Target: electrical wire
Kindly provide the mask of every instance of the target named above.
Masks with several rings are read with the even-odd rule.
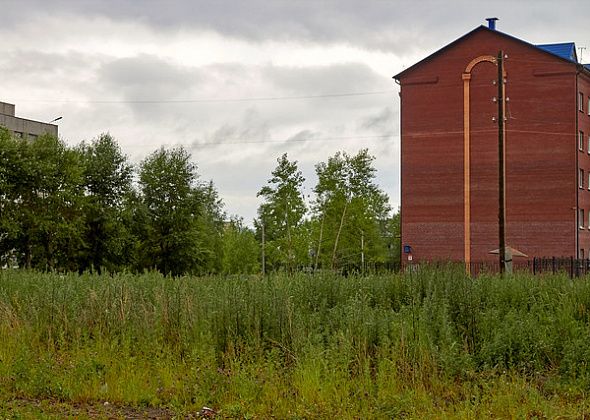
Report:
[[[330,137],[311,138],[303,139],[270,140],[248,140],[242,141],[238,140],[232,141],[206,142],[200,143],[194,142],[191,147],[197,148],[204,146],[218,146],[244,144],[282,144],[294,142],[320,142],[325,141],[348,140],[369,140],[390,138],[397,137],[392,134],[390,135],[360,136]]]
[[[136,100],[86,100],[54,99],[50,100],[40,99],[16,99],[17,102],[61,103],[86,104],[176,104],[199,103],[218,103],[241,102],[273,101],[311,99],[338,98],[347,97],[370,96],[375,95],[392,94],[396,92],[395,90],[386,90],[382,91],[349,92],[341,93],[324,94],[312,95],[278,96],[243,98],[210,98],[198,99],[158,99]]]

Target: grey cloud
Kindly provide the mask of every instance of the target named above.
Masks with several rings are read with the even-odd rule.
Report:
[[[376,73],[367,65],[356,62],[337,64],[327,66],[283,67],[270,66],[263,70],[264,77],[278,88],[293,94],[310,94],[317,95],[344,92],[359,92],[391,88],[392,84],[390,80]]]
[[[175,65],[158,57],[150,55],[139,55],[139,56],[117,59],[106,64],[99,71],[99,79],[104,84],[108,91],[120,92],[123,98],[130,101],[135,101],[161,99],[180,99],[182,94],[186,92],[187,86],[193,87],[198,86],[202,78],[198,70]]]
[[[4,89],[8,90],[9,86],[16,86],[21,95],[17,98],[24,101],[52,101],[67,98],[70,91],[77,94],[92,93],[94,82],[92,74],[99,65],[104,57],[76,52],[58,53],[47,53],[24,48],[5,52],[0,59],[0,77]],[[23,90],[35,91],[34,95],[26,95]],[[59,96],[55,97],[55,91],[59,91]],[[47,95],[48,91],[52,91],[53,95]]]
[[[57,0],[50,2],[42,0],[4,0],[0,24],[6,27],[12,27],[30,16],[59,13],[100,17],[123,21],[138,21],[165,31],[176,31],[182,28],[212,30],[227,36],[251,40],[255,42],[271,40],[295,40],[299,42],[328,43],[346,43],[367,48],[394,52],[399,55],[410,54],[425,48],[436,48],[439,43],[460,35],[484,22],[485,17],[497,14],[506,21],[506,29],[518,36],[519,27],[541,34],[546,30],[546,21],[570,38],[577,33],[583,34],[585,23],[585,13],[571,13],[571,10],[586,10],[586,0],[563,0],[559,8],[550,0],[537,0],[533,3],[504,0],[475,2],[467,0],[450,1],[436,0],[413,1],[409,0],[384,1],[334,0],[317,1],[313,0],[250,0],[246,1],[224,0],[146,0],[142,1],[100,0]],[[537,20],[530,17],[539,15],[539,8],[551,9],[551,13],[544,13]],[[505,27],[502,20],[499,28]]]
[[[294,134],[287,137],[286,139],[270,144],[269,153],[275,154],[278,156],[286,152],[298,151],[300,153],[306,150],[316,150],[316,148],[322,145],[315,140],[321,137],[321,132],[308,129],[301,129]]]
[[[268,140],[270,136],[270,131],[268,122],[260,116],[257,110],[253,108],[249,108],[244,112],[240,121],[229,123],[224,123],[210,134],[206,134],[192,142],[191,146],[194,150],[198,150],[205,146],[209,146],[229,144],[236,144],[236,148],[241,144],[245,145]]]
[[[93,60],[91,56],[75,52],[71,52],[66,54],[46,53],[42,51],[24,48],[26,49],[13,50],[5,53],[0,63],[0,73],[12,74],[13,77],[25,73],[27,77],[44,78],[49,79],[66,75],[73,71],[90,66],[96,63],[96,59]]]
[[[135,124],[148,125],[159,124],[161,128],[166,127],[170,135],[183,136],[194,130],[194,122],[197,118],[194,113],[194,108],[181,103],[174,103],[175,100],[191,99],[203,84],[206,77],[201,68],[195,68],[179,65],[156,56],[143,54],[136,56],[106,60],[96,72],[96,89],[94,93],[94,99],[110,101],[124,101],[119,104],[111,104],[110,108],[127,109],[132,112]],[[143,101],[157,101],[147,103]]]
[[[194,138],[196,132],[210,132],[200,135],[194,144],[268,140],[276,130],[297,133],[308,129],[310,133],[329,125],[335,130],[344,123],[358,119],[359,114],[373,114],[381,110],[380,104],[390,102],[387,95],[352,97],[318,98],[271,101],[234,102],[230,99],[243,98],[332,94],[345,91],[356,92],[393,89],[391,80],[376,73],[364,64],[352,63],[310,67],[248,66],[240,64],[217,64],[200,67],[179,66],[154,56],[143,55],[135,57],[114,60],[103,65],[98,73],[98,85],[102,91],[132,102],[119,105],[132,110],[136,121],[146,124],[165,121],[179,139]],[[141,103],[142,100],[159,100],[187,99],[221,99],[221,102],[171,103]],[[107,95],[97,93],[101,98]]]
[[[384,108],[378,113],[370,116],[362,120],[360,125],[362,129],[374,131],[380,133],[384,135],[389,135],[394,133],[398,124],[395,120],[395,116],[398,114],[389,106]]]
[[[316,138],[321,134],[307,129],[306,130],[302,130],[297,133],[296,134],[289,137],[286,141],[286,143],[293,143],[311,141],[315,138]]]

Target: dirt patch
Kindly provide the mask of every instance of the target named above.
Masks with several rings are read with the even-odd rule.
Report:
[[[0,417],[9,416],[6,418],[35,418],[41,416],[45,418],[72,418],[81,419],[85,418],[94,419],[196,419],[203,418],[200,412],[190,413],[180,413],[174,410],[167,408],[139,407],[125,406],[107,403],[66,403],[58,401],[48,400],[37,400],[18,399],[5,402],[0,402]]]

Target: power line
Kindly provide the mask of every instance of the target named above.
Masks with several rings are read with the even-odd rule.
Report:
[[[331,137],[309,138],[301,139],[271,140],[248,140],[242,141],[238,140],[232,141],[207,142],[199,143],[193,143],[193,147],[197,148],[203,146],[220,146],[227,145],[250,144],[282,144],[294,142],[318,142],[325,141],[348,140],[366,140],[390,138],[396,137],[392,134],[390,135],[360,136]]]
[[[57,99],[16,99],[17,102],[61,103],[90,104],[175,104],[198,103],[216,103],[239,102],[273,101],[290,100],[313,99],[352,97],[391,94],[397,92],[393,90],[385,90],[383,91],[375,91],[355,92],[309,95],[283,96],[256,97],[248,98],[230,98],[176,99],[158,99],[136,100],[83,100]]]

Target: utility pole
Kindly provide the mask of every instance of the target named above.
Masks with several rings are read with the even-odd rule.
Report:
[[[262,237],[262,275],[265,276],[265,227],[264,220],[262,220],[262,227],[261,231]]]
[[[504,53],[502,50],[498,52],[497,60],[498,78],[498,145],[499,167],[499,259],[500,273],[504,274],[507,268],[506,251],[505,221],[506,217],[506,203],[505,180],[506,175],[505,162],[506,158],[505,137],[505,108],[506,104],[505,89]]]
[[[365,231],[361,230],[361,268],[363,276],[365,272],[365,263],[364,244],[364,232]]]
[[[321,221],[319,237],[317,251],[315,258],[315,261],[314,272],[316,272],[318,268],[319,258],[320,256],[321,246],[323,238],[323,231],[324,223],[325,213],[322,213],[322,217]]]

